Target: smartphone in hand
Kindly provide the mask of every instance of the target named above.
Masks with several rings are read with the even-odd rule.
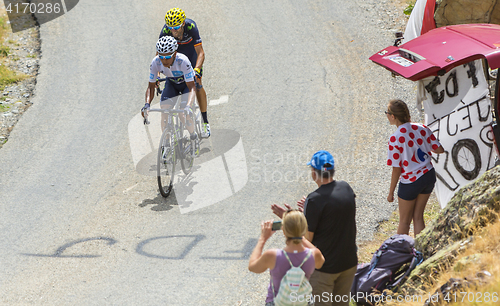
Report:
[[[281,220],[279,221],[274,221],[272,226],[272,230],[274,231],[281,230],[282,226],[282,222]]]

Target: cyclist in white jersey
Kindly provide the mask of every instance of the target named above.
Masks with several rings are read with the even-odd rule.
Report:
[[[146,91],[145,102],[142,112],[149,112],[150,104],[154,97],[154,93],[157,85],[157,78],[162,74],[166,76],[165,87],[162,92],[160,103],[160,107],[168,109],[174,107],[177,96],[181,95],[180,109],[190,108],[193,104],[196,94],[193,69],[189,60],[185,55],[177,52],[177,42],[174,37],[166,36],[160,38],[157,43],[156,47],[158,54],[152,61],[150,68],[149,83]],[[194,131],[194,123],[189,116],[186,126],[191,135],[191,139],[196,139],[197,135]],[[166,114],[162,114],[162,131],[165,127]],[[180,115],[182,121],[185,122],[184,116]]]

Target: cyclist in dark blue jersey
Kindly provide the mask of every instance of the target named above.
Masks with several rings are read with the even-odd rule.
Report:
[[[204,123],[201,137],[205,138],[210,136],[210,127],[207,116],[207,98],[206,93],[202,85],[203,63],[204,63],[205,55],[202,45],[202,43],[196,23],[190,19],[186,19],[184,11],[178,8],[172,8],[165,14],[165,24],[161,32],[159,37],[168,36],[172,36],[177,40],[178,46],[178,52],[187,56],[192,64],[195,73],[196,95]]]

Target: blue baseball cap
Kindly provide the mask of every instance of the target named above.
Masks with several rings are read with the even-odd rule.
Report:
[[[306,164],[309,165],[318,170],[322,171],[329,170],[333,170],[334,168],[334,159],[332,155],[327,151],[323,150],[320,150],[314,154],[310,162]],[[325,168],[325,164],[329,164],[332,166],[326,167]]]

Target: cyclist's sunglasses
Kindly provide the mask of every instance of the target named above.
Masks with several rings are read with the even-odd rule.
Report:
[[[170,54],[172,55],[168,55],[164,56],[159,55],[157,56],[161,59],[171,59],[172,58],[174,54]]]
[[[182,24],[180,24],[180,25],[172,27],[171,26],[167,26],[168,29],[173,30],[179,30],[181,28]]]

